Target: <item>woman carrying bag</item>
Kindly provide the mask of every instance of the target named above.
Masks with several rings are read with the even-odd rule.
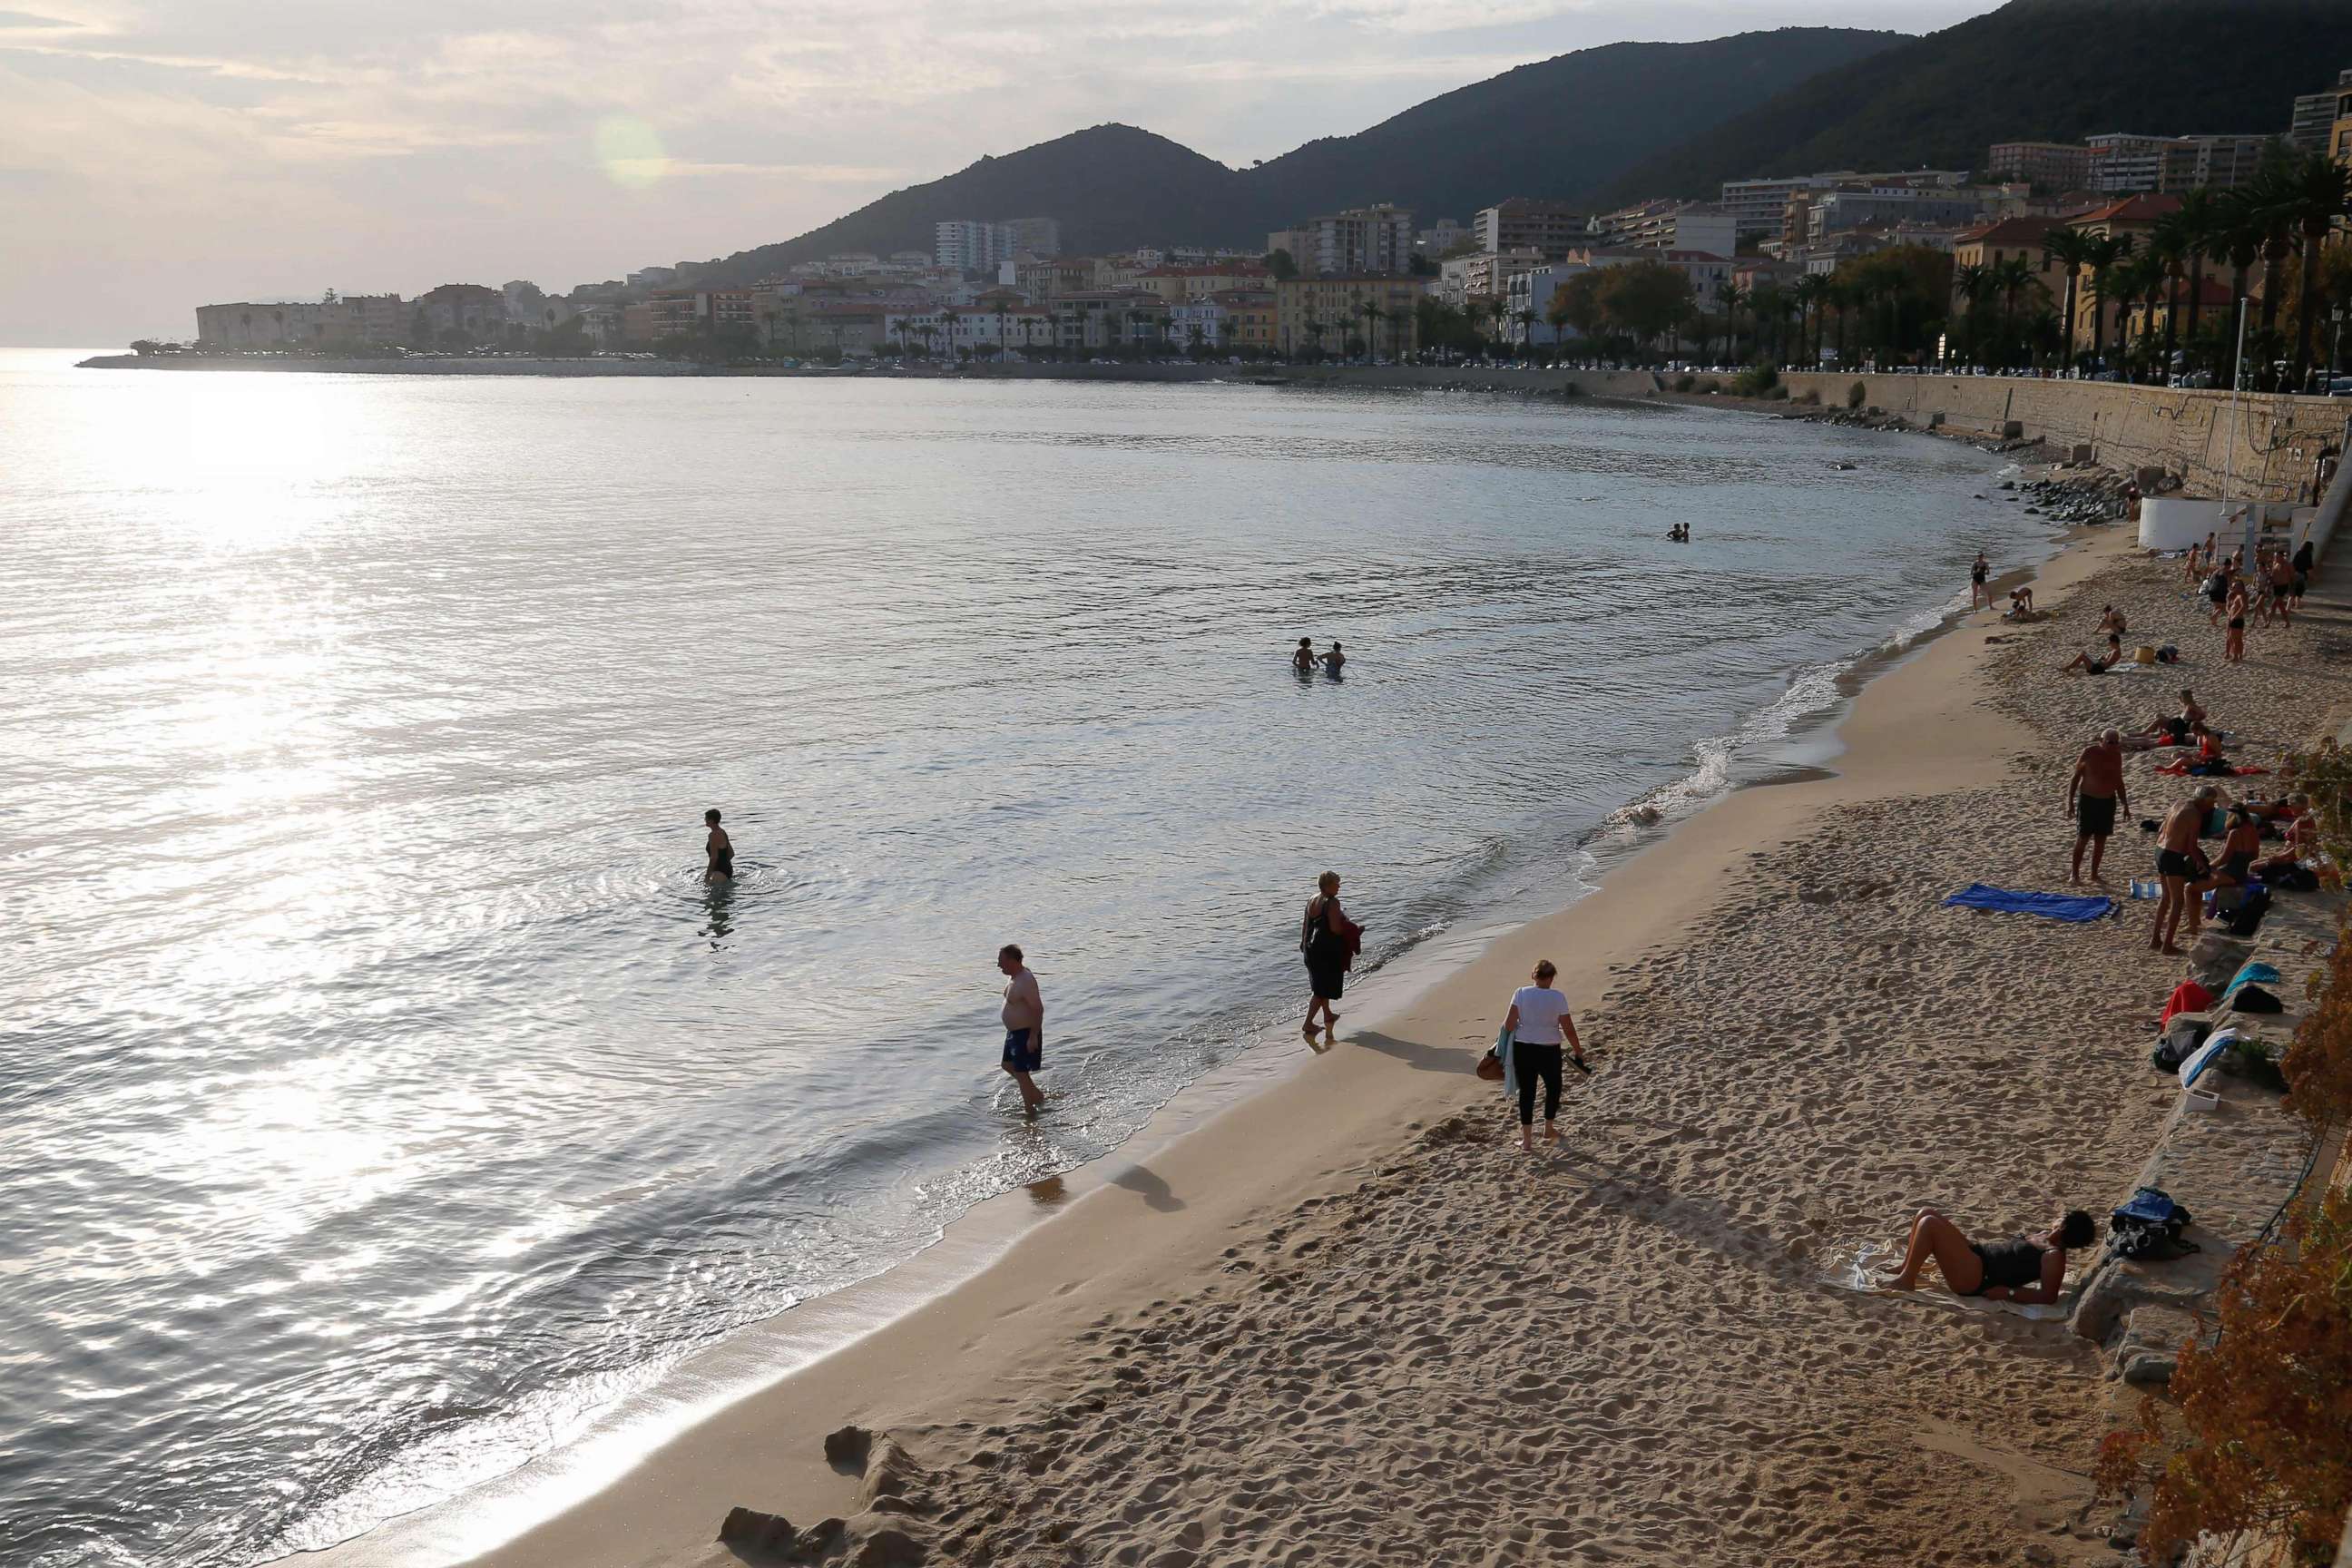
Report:
[[[1307,904],[1301,922],[1300,949],[1310,977],[1311,994],[1302,1033],[1310,1043],[1314,1040],[1319,1011],[1327,1041],[1335,1038],[1337,1016],[1330,1005],[1343,995],[1345,977],[1360,947],[1362,929],[1346,916],[1338,897],[1341,880],[1336,872],[1326,871],[1318,879],[1318,894]]]
[[[1532,973],[1533,984],[1517,990],[1502,1028],[1510,1045],[1508,1069],[1515,1079],[1523,1152],[1533,1152],[1533,1099],[1539,1080],[1544,1090],[1545,1142],[1558,1142],[1556,1121],[1560,1099],[1564,1057],[1580,1070],[1591,1070],[1581,1057],[1580,1044],[1566,996],[1552,985],[1558,971],[1548,959],[1538,963]]]

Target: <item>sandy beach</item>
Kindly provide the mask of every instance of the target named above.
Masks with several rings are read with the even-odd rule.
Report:
[[[2063,804],[2074,752],[2097,727],[2145,725],[2184,683],[2268,767],[2351,698],[2330,622],[2250,633],[2250,659],[2231,668],[2174,563],[2144,560],[2122,526],[2092,531],[2035,579],[2048,619],[2019,628],[1979,612],[1860,691],[1830,774],[1735,793],[1615,868],[1598,895],[1509,935],[1390,1017],[1344,1020],[1339,1047],[1185,1135],[1072,1180],[991,1268],[908,1310],[854,1291],[826,1307],[880,1325],[845,1348],[701,1421],[529,1529],[496,1528],[531,1476],[318,1555],[337,1563],[687,1564],[769,1559],[713,1542],[732,1506],[783,1516],[799,1529],[789,1561],[980,1564],[1905,1563],[2112,1563],[2086,1478],[2112,1395],[2097,1351],[2054,1321],[1840,1288],[1833,1278],[1930,1203],[1977,1233],[2006,1234],[2125,1197],[2172,1096],[2146,1068],[2146,1022],[2180,968],[2146,948],[2149,903],[2089,926],[1941,909],[1943,896],[1971,882],[2063,889],[2073,831]],[[1524,1157],[1500,1093],[1472,1074],[1514,987],[1538,956],[1557,962],[1597,1070],[1568,1080],[1562,1145]],[[2180,667],[2095,679],[2055,674],[2112,602],[2142,640],[2179,644]],[[2107,889],[2151,873],[2150,837],[2137,829],[2194,785],[2152,773],[2158,753],[2134,756]],[[856,1426],[872,1447],[827,1463],[824,1435]]]

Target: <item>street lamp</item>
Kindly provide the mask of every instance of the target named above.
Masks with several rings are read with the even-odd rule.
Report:
[[[2338,300],[2331,309],[2330,315],[2334,329],[2334,338],[2328,363],[2328,374],[2325,380],[2331,384],[2339,371],[2341,363],[2341,340],[2347,315],[2346,304]],[[2330,388],[2323,386],[2323,393]]]

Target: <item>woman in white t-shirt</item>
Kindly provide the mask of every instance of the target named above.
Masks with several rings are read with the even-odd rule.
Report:
[[[1561,1091],[1564,1043],[1580,1068],[1582,1064],[1580,1044],[1565,994],[1552,987],[1557,967],[1548,960],[1539,962],[1531,974],[1534,984],[1515,992],[1505,1024],[1513,1039],[1512,1064],[1519,1088],[1517,1106],[1524,1151],[1533,1152],[1532,1130],[1534,1100],[1538,1077],[1545,1090],[1545,1140],[1548,1144],[1558,1141],[1556,1122]]]

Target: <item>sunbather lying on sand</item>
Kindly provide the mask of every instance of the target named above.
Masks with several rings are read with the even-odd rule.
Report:
[[[1927,1263],[1933,1258],[1947,1286],[1957,1295],[2042,1305],[2058,1301],[2066,1271],[2066,1253],[2091,1245],[2096,1238],[2096,1226],[2086,1211],[2069,1211],[2048,1231],[1986,1244],[1974,1244],[1951,1222],[1932,1209],[1922,1209],[1913,1221],[1901,1267],[1878,1278],[1881,1288],[1903,1290],[1916,1289]]]

